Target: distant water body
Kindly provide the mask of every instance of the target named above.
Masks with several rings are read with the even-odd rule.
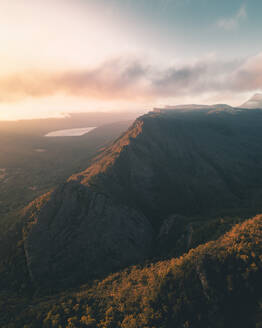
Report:
[[[59,130],[51,132],[50,132],[44,136],[46,137],[58,137],[75,136],[81,136],[91,131],[97,127],[87,127],[85,128],[79,128],[69,129]]]

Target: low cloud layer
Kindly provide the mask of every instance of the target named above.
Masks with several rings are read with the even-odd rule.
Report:
[[[262,90],[262,53],[256,56],[241,60],[227,61],[221,61],[214,59],[207,59],[190,64],[181,66],[171,66],[164,69],[159,69],[154,66],[144,64],[141,60],[128,60],[118,59],[107,62],[97,68],[78,71],[52,72],[26,72],[4,77],[0,77],[0,102],[13,102],[22,100],[29,97],[39,98],[56,95],[63,95],[81,97],[92,99],[105,100],[146,100],[151,101],[155,99],[163,99],[173,97],[180,97],[184,95],[195,95],[211,92],[219,94],[225,92],[238,93]]]

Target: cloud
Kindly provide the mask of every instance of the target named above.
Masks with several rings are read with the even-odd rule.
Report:
[[[26,72],[0,78],[0,102],[14,102],[29,98],[40,98],[57,95],[69,96],[106,101],[121,100],[133,102],[138,101],[152,101],[177,97],[202,95],[206,93],[214,93],[218,94],[231,93],[255,92],[262,89],[262,53],[253,57],[228,61],[221,61],[216,58],[206,58],[191,64],[170,66],[163,69],[147,64],[142,60],[131,60],[117,59],[109,61],[93,69],[79,70],[73,70],[62,72]]]
[[[238,91],[250,91],[261,90],[262,88],[262,53],[261,53],[257,55],[249,58],[240,66],[233,76],[232,84],[235,90]]]
[[[136,90],[146,89],[147,67],[134,60],[132,61],[124,61],[119,59],[109,61],[98,67],[92,69],[80,70],[73,70],[62,72],[32,71],[20,73],[0,78],[0,101],[5,102],[17,101],[29,97],[36,98],[50,96],[58,94],[102,99],[127,98],[134,98],[143,96]]]
[[[225,18],[221,18],[218,20],[216,25],[220,28],[224,29],[225,30],[234,30],[238,28],[241,22],[245,20],[247,18],[247,14],[245,5],[242,5],[239,9],[235,14],[234,16]]]

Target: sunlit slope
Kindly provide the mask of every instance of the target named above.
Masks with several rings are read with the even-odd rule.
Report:
[[[138,327],[142,328],[201,327],[223,328],[242,327],[259,327],[254,324],[259,323],[260,313],[259,302],[262,298],[262,216],[259,215],[238,225],[217,240],[202,245],[190,251],[180,258],[162,261],[143,267],[133,267],[77,290],[65,292],[52,298],[34,299],[29,306],[18,308],[16,318],[12,319],[13,327],[20,327],[27,324],[31,327],[119,327],[123,328]],[[10,320],[7,313],[3,318]],[[4,324],[3,327],[10,327]]]

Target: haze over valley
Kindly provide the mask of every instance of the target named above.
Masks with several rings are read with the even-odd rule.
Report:
[[[1,0],[0,5],[0,71],[0,328],[258,328],[262,326],[262,50],[258,41],[261,37],[261,1],[169,0],[56,0]]]

